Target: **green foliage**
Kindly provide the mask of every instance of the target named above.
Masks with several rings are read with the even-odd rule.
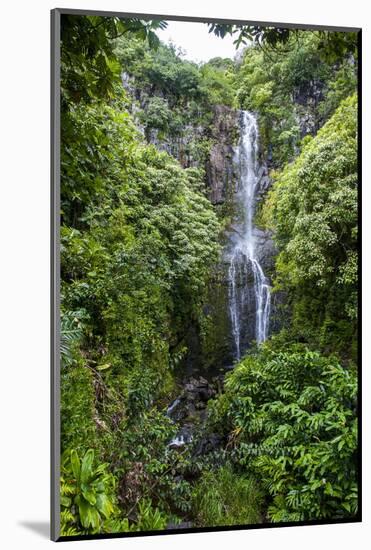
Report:
[[[353,516],[357,510],[357,485],[356,468],[357,434],[356,402],[357,382],[354,370],[342,368],[335,357],[327,358],[296,344],[278,352],[266,346],[257,354],[248,356],[226,378],[226,393],[221,400],[214,403],[212,409],[212,420],[214,424],[227,430],[229,434],[229,445],[235,462],[249,475],[257,475],[272,498],[267,512],[272,521],[295,521]]]
[[[84,16],[63,14],[61,18],[61,75],[62,109],[66,109],[69,103],[90,102],[97,98],[102,99],[113,98],[115,85],[120,75],[120,65],[114,53],[114,41],[122,34],[126,34],[136,37],[141,40],[147,40],[150,47],[158,47],[159,41],[154,31],[166,27],[167,23],[161,20],[145,21],[133,18],[129,19],[120,19],[116,17]]]
[[[200,481],[194,488],[192,502],[196,516],[197,525],[218,526],[258,524],[262,521],[261,513],[263,501],[263,494],[256,481],[251,477],[247,477],[234,473],[232,469],[227,465],[214,472],[213,471],[205,472]]]
[[[139,508],[135,503],[148,499],[157,504],[168,517],[175,513],[183,514],[191,511],[191,488],[188,482],[183,479],[174,480],[174,472],[181,474],[188,465],[190,457],[175,450],[169,449],[168,444],[177,432],[177,426],[161,411],[157,411],[148,407],[148,412],[138,417],[129,417],[127,422],[122,425],[117,434],[117,439],[120,443],[116,447],[114,460],[122,464],[120,476],[120,499],[122,507],[129,512],[134,509],[137,515],[141,515]]]
[[[157,508],[153,508],[152,504],[150,500],[142,500],[139,504],[139,513],[137,522],[133,530],[138,531],[145,531],[164,530],[166,527],[169,519],[167,515],[163,513]]]
[[[200,187],[201,173],[194,170],[182,170],[177,163],[166,154],[157,152],[155,148],[142,145],[127,113],[118,111],[112,107],[98,105],[74,109],[69,116],[73,124],[73,135],[65,128],[67,146],[62,165],[62,200],[63,214],[67,224],[62,227],[62,270],[65,307],[75,311],[84,308],[86,315],[87,336],[96,340],[94,346],[108,346],[113,363],[119,362],[127,369],[144,364],[157,365],[158,380],[163,379],[168,363],[168,346],[178,335],[183,319],[197,315],[211,265],[217,258],[218,222],[209,202],[195,188]],[[177,317],[170,328],[172,311],[176,311]]]
[[[196,64],[186,60],[182,59],[182,52],[177,50],[175,46],[166,46],[161,44],[158,49],[154,50],[147,47],[138,41],[123,37],[117,41],[116,54],[125,71],[134,78],[140,89],[151,87],[151,95],[165,95],[170,99],[173,105],[179,101],[190,99],[199,100],[204,98],[200,88],[200,75]]]
[[[61,223],[61,444],[62,448],[61,513],[62,535],[162,530],[185,519],[201,527],[291,520],[352,517],[356,512],[356,380],[351,366],[345,370],[335,358],[322,356],[308,347],[337,352],[351,365],[349,350],[356,351],[355,329],[357,264],[356,237],[356,171],[355,98],[345,99],[354,92],[357,68],[353,34],[327,33],[213,25],[210,30],[220,36],[233,32],[239,44],[254,39],[239,62],[217,58],[201,65],[187,61],[179,48],[160,44],[155,33],[165,22],[96,17],[62,16]],[[225,320],[224,274],[218,267],[221,229],[231,223],[228,204],[218,218],[207,196],[206,170],[215,134],[216,105],[235,106],[259,112],[261,154],[279,169],[299,154],[297,160],[275,175],[276,184],[258,215],[260,225],[274,230],[278,248],[275,288],[287,293],[286,309],[293,312],[286,329],[270,341],[269,345],[244,359],[227,378],[224,392],[214,401],[206,424],[185,448],[175,450],[168,446],[180,427],[164,414],[176,391],[173,370],[178,370],[197,339],[205,364],[223,363],[227,329],[223,323],[215,332],[208,311]],[[208,429],[221,434],[224,447],[199,457],[196,451]],[[220,278],[220,295],[209,291]],[[308,348],[286,343],[307,340]]]
[[[356,90],[356,72],[357,66],[355,58],[351,55],[352,49],[345,50],[336,64],[322,61],[324,50],[319,46],[327,44],[334,33],[330,33],[325,40],[321,32],[310,33],[306,31],[299,31],[294,34],[288,35],[287,42],[283,45],[279,43],[272,49],[256,46],[246,48],[242,64],[235,77],[236,97],[238,104],[245,109],[258,112],[259,126],[263,148],[271,163],[276,167],[281,167],[284,163],[293,159],[302,145],[301,140],[308,133],[314,135],[323,124],[333,113],[341,101]],[[351,34],[349,41],[355,40],[355,35]]]
[[[272,52],[285,46],[290,42],[297,42],[303,34],[313,33],[313,31],[302,31],[298,29],[293,29],[278,27],[254,25],[238,24],[208,23],[209,29],[209,33],[213,33],[218,37],[223,38],[228,34],[235,37],[234,43],[238,49],[242,44],[248,46],[252,43],[260,46],[264,46]],[[355,33],[351,32],[323,31],[315,31],[319,41],[317,45],[320,55],[321,61],[336,63],[337,61],[350,53],[356,55],[357,53],[357,37]]]
[[[234,98],[235,92],[234,88],[235,70],[234,63],[229,59],[215,58],[200,66],[201,83],[201,87],[211,104],[218,104],[230,106],[234,105]]]
[[[117,42],[115,52],[125,71],[124,86],[133,100],[133,113],[144,129],[147,141],[156,143],[167,150],[181,162],[183,166],[205,166],[210,148],[210,127],[213,121],[213,106],[220,104],[232,106],[234,99],[234,82],[235,66],[231,59],[215,58],[200,66],[185,59],[182,51],[173,45],[162,45],[156,50],[146,47],[143,42],[132,40],[122,37]]]
[[[223,38],[229,34],[235,37],[234,43],[238,49],[241,45],[248,45],[252,42],[259,44],[262,42],[271,46],[275,46],[286,43],[293,32],[288,29],[273,27],[263,27],[259,25],[232,24],[214,23],[208,23],[209,29],[209,33],[213,33],[218,37]]]
[[[96,441],[96,427],[94,422],[95,412],[95,401],[94,380],[92,371],[84,366],[80,357],[78,362],[61,369],[61,443],[62,449],[73,448],[78,450],[78,452],[86,451],[89,447],[93,447]]]
[[[357,312],[357,139],[356,131],[357,111],[357,97],[353,96],[343,102],[333,116],[304,149],[301,155],[278,176],[264,208],[264,216],[275,232],[275,236],[280,252],[276,263],[277,275],[276,286],[291,291],[294,313],[293,324],[294,330],[300,331],[300,325],[309,327],[311,342],[315,341],[315,333],[320,338],[322,347],[349,352],[349,346],[355,338],[355,323]]]
[[[340,105],[341,101],[352,95],[357,88],[357,75],[355,70],[357,66],[356,62],[353,57],[348,58],[346,57],[340,65],[335,74],[333,79],[328,82],[326,94],[323,100],[318,106],[318,110],[321,118],[325,120],[329,119],[331,115],[335,112],[336,108]]]
[[[61,477],[61,535],[71,534],[71,530],[88,534],[107,532],[104,524],[118,514],[115,492],[115,481],[113,475],[107,472],[107,464],[96,465],[93,450],[89,449],[81,459],[75,450],[69,452],[62,458]]]
[[[81,340],[83,333],[81,318],[81,312],[62,312],[61,317],[61,324],[60,328],[61,332],[60,350],[62,367],[65,366],[70,366],[73,362],[73,353],[78,344]]]
[[[157,96],[154,96],[148,100],[148,102],[145,111],[141,112],[140,117],[145,124],[147,128],[153,128],[165,131],[168,130],[173,117],[171,109],[169,108],[167,100]]]
[[[138,499],[136,518],[130,521],[123,516],[118,504],[116,493],[116,479],[108,470],[108,464],[97,465],[93,449],[89,449],[81,459],[75,450],[66,451],[62,457],[60,498],[61,502],[61,534],[65,536],[77,534],[89,534],[123,532],[163,530],[169,521],[169,516],[152,505],[151,499],[145,498]]]
[[[114,477],[108,477],[102,490],[114,507],[114,512],[105,518],[92,502],[87,507],[76,477],[74,498],[62,512],[64,534],[164,529],[173,511],[189,512],[190,488],[188,482],[175,483],[171,471],[179,461],[178,453],[168,450],[168,443],[175,434],[176,426],[159,411],[162,402],[173,390],[172,368],[185,350],[183,339],[190,321],[195,322],[200,314],[211,270],[219,254],[218,235],[220,226],[209,202],[201,191],[204,187],[202,171],[195,168],[185,170],[169,155],[145,145],[127,110],[128,102],[124,93],[116,88],[114,101],[104,104],[100,99],[71,103],[63,115],[61,192],[62,214],[61,241],[62,316],[61,433],[62,448],[69,457],[72,449],[82,457],[93,447],[97,462],[111,464]],[[155,100],[152,111],[152,125],[166,127],[166,116],[158,112]],[[92,475],[97,484],[101,483],[94,466]],[[166,102],[156,101],[164,107]]]
[[[91,208],[101,203],[101,197],[107,195],[114,198],[115,188],[122,180],[122,170],[130,161],[137,133],[127,113],[108,105],[99,103],[92,105],[81,105],[72,107],[63,117],[62,133],[61,170],[62,191],[61,200],[63,221],[76,229],[82,227],[87,206]]]

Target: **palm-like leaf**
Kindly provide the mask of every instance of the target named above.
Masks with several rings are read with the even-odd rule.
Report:
[[[73,360],[72,350],[74,345],[81,340],[83,333],[83,329],[81,321],[81,312],[70,312],[61,314],[61,328],[60,351],[62,366],[67,366],[71,364]]]

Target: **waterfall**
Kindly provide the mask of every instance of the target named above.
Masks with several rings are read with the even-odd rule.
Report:
[[[238,361],[243,351],[242,337],[247,328],[243,322],[247,309],[253,307],[255,311],[255,339],[258,344],[266,340],[269,328],[270,302],[270,286],[257,257],[257,246],[253,221],[259,188],[258,171],[258,134],[257,121],[253,114],[242,110],[240,118],[240,140],[235,152],[235,164],[238,175],[238,185],[236,195],[237,206],[239,210],[235,226],[231,252],[229,258],[228,280],[229,286],[229,310],[235,349],[235,356]],[[253,304],[249,298],[252,289],[254,297]],[[249,284],[249,275],[252,280]]]

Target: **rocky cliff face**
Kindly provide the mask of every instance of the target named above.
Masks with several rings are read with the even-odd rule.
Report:
[[[292,99],[296,107],[296,118],[300,131],[300,136],[303,137],[306,135],[314,135],[318,130],[322,122],[318,114],[317,108],[319,103],[323,98],[324,86],[323,82],[315,80],[310,80],[300,87],[299,87],[294,90]]]
[[[142,121],[149,122],[145,115],[151,97],[150,90],[136,90],[130,77],[123,75],[123,85],[132,98],[132,109],[140,130],[147,141],[176,158],[184,168],[197,167],[205,170],[205,192],[224,224],[226,229],[221,237],[224,252],[220,262],[211,277],[208,300],[204,307],[200,326],[191,325],[185,338],[188,349],[192,351],[186,358],[182,368],[188,373],[216,371],[232,365],[234,358],[234,346],[229,308],[230,292],[230,282],[228,278],[228,264],[226,252],[233,241],[234,223],[240,205],[237,197],[238,185],[238,167],[236,163],[236,149],[240,136],[240,121],[241,112],[223,105],[213,106],[211,113],[205,113],[194,120],[190,117],[184,117],[184,122],[175,133],[144,125]],[[251,306],[242,322],[244,327],[243,347],[245,350],[255,338],[255,297],[253,289],[253,273],[248,272],[241,279],[241,285],[248,287],[244,295]],[[256,240],[259,253],[259,261],[265,273],[269,274],[273,272],[275,251],[271,236],[268,232],[256,229]],[[263,200],[270,184],[267,164],[260,161],[258,173],[258,201]],[[162,95],[160,100],[166,102],[166,98]],[[274,299],[271,304],[275,310]]]
[[[207,173],[210,200],[214,203],[227,223],[222,239],[223,245],[222,258],[211,285],[209,300],[204,312],[207,320],[208,330],[204,333],[201,345],[203,362],[215,368],[228,367],[234,362],[236,350],[232,327],[230,307],[231,293],[230,266],[231,252],[240,229],[238,221],[241,217],[241,210],[243,206],[239,192],[239,163],[236,153],[237,144],[240,138],[240,112],[223,107],[217,107],[213,129],[214,144],[210,152]],[[235,283],[238,287],[236,291],[237,299],[245,302],[242,308],[244,313],[241,319],[241,349],[246,350],[256,338],[256,295],[254,291],[254,275],[251,264],[247,263],[236,278]],[[276,250],[270,232],[255,227],[254,232],[257,253],[256,258],[265,273],[269,276],[273,272]],[[257,175],[256,203],[263,200],[270,185],[267,164],[260,160]],[[272,301],[272,321],[276,315],[276,297]],[[272,328],[276,328],[276,323],[272,322]]]
[[[213,142],[206,165],[207,183],[210,201],[215,205],[223,204],[227,201],[233,200],[233,194],[235,178],[233,158],[234,154],[234,147],[238,138],[238,112],[226,106],[219,105],[215,107],[214,115],[215,114],[213,125],[211,127],[211,137]]]

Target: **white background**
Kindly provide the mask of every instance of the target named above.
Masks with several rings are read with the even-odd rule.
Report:
[[[1,138],[0,237],[1,346],[0,441],[0,545],[6,549],[20,548],[35,549],[53,545],[48,539],[49,497],[49,79],[49,9],[59,7],[127,11],[270,21],[355,26],[363,26],[364,82],[363,122],[364,176],[363,196],[364,212],[364,278],[366,285],[370,277],[370,257],[367,249],[370,242],[370,192],[368,182],[370,171],[370,145],[366,138],[370,127],[370,18],[367,12],[368,1],[320,0],[301,1],[195,0],[129,0],[125,1],[71,0],[58,4],[45,0],[6,1],[1,8],[1,101],[0,134]],[[370,349],[369,322],[365,318],[364,323],[364,465],[364,524],[271,529],[230,533],[196,534],[96,541],[71,542],[69,547],[97,547],[159,550],[171,548],[175,543],[179,549],[215,547],[294,549],[366,548],[366,536],[371,540],[369,490],[370,434],[369,419],[370,365],[366,364]],[[364,316],[369,297],[368,285],[364,289]]]

